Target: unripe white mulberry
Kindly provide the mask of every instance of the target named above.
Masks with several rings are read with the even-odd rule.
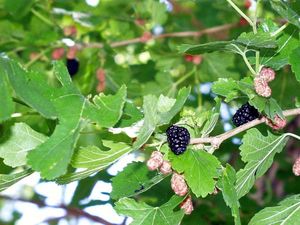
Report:
[[[265,80],[265,81],[269,82],[275,79],[275,71],[273,69],[264,67],[265,68],[262,68],[259,74],[259,76],[260,78]]]
[[[176,194],[180,196],[182,196],[186,195],[188,191],[188,187],[184,179],[183,175],[177,174],[178,173],[173,173],[171,180],[171,187],[175,193]]]
[[[147,165],[148,169],[152,171],[152,170],[156,170],[157,169],[162,165],[163,161],[163,157],[162,153],[158,151],[154,151],[154,153],[153,151],[150,158],[147,162]]]
[[[293,166],[293,172],[296,176],[300,176],[300,157],[298,157],[295,162]]]
[[[263,79],[260,77],[256,77],[254,80],[254,87],[257,94],[264,97],[270,97],[272,92],[271,88],[268,85],[267,81]]]
[[[183,210],[186,215],[190,215],[194,209],[191,196],[189,195],[180,205],[181,209],[183,209]]]
[[[267,118],[266,120],[266,124],[275,130],[279,130],[285,127],[287,122],[286,119],[283,119],[281,118],[277,115],[275,115],[273,122],[272,120]]]
[[[161,173],[166,175],[171,173],[172,171],[171,163],[168,161],[164,160],[160,168],[160,171]]]

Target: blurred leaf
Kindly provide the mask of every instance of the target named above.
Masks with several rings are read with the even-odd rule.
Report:
[[[300,23],[299,19],[300,15],[295,12],[286,2],[279,0],[271,0],[271,5],[274,10],[281,16],[285,19],[286,19],[291,23],[300,28]]]
[[[17,123],[12,126],[7,138],[4,143],[0,143],[0,157],[4,159],[5,164],[12,167],[16,167],[26,165],[26,158],[27,152],[33,149],[48,139],[44,135],[34,131],[31,127],[24,123]]]
[[[226,51],[234,53],[238,52],[232,41],[217,41],[215,42],[210,42],[203,44],[196,45],[184,44],[180,45],[178,49],[180,53],[183,53],[195,55],[199,54],[208,53],[216,51]]]
[[[6,74],[4,72],[2,67],[0,67],[0,97],[0,105],[5,107],[0,107],[0,120],[1,124],[2,122],[11,118],[11,115],[14,111],[15,106],[11,95],[12,94],[10,88]]]
[[[111,193],[111,197],[114,199],[119,199],[123,197],[129,197],[135,195],[139,192],[144,190],[145,188],[149,189],[149,187],[145,186],[146,183],[155,176],[156,172],[153,172],[149,171],[149,170],[144,162],[134,162],[130,164],[124,169],[124,170],[119,173],[113,178],[112,179],[112,185],[113,189]],[[126,180],[126,182],[123,181]]]
[[[32,171],[28,169],[29,170],[24,170],[20,172],[12,174],[0,174],[0,191],[2,191],[14,184],[16,183],[27,176],[28,176],[33,173],[32,172]]]
[[[214,82],[212,87],[212,91],[216,94],[225,97],[225,102],[229,102],[235,98],[239,96],[239,90],[238,92],[239,87],[236,81],[231,78],[219,78],[218,81]]]
[[[226,204],[226,205],[230,207],[232,212],[233,218],[234,216],[235,225],[239,225],[241,224],[239,210],[240,205],[239,203],[237,194],[235,189],[236,175],[235,169],[228,164],[227,164],[225,170],[224,168],[221,180],[222,187],[221,188],[223,197]]]
[[[131,225],[136,225],[141,224],[146,225],[150,225],[157,224],[155,225],[174,224],[179,224],[182,219],[184,215],[182,210],[177,211],[173,211],[175,207],[179,205],[183,199],[177,196],[173,196],[168,202],[159,207],[153,207],[148,205],[144,203],[138,203],[134,200],[129,198],[122,198],[116,203],[115,210],[119,213],[123,215],[129,216],[133,218]]]
[[[281,152],[287,141],[286,135],[275,135],[268,131],[266,136],[263,136],[258,129],[252,128],[246,132],[242,140],[242,144],[240,147],[242,159],[247,164],[244,168],[238,171],[237,176],[236,188],[238,199],[247,194],[254,184],[255,180],[260,177],[268,170],[272,163],[275,154]]]
[[[122,116],[123,108],[125,103],[126,93],[126,87],[124,84],[118,91],[115,95],[109,95],[107,96],[102,93],[101,93],[93,98],[93,103],[95,104],[89,103],[88,102],[84,109],[84,116],[88,118],[93,121],[97,122],[100,126],[105,127],[111,127],[115,125],[121,117]]]
[[[13,2],[10,0],[5,0],[4,3],[4,9],[8,12],[14,17],[19,19],[25,16],[29,13],[34,2],[34,0],[14,0]]]
[[[300,66],[299,62],[300,54],[300,47],[297,48],[293,51],[292,52],[289,57],[289,62],[291,65],[292,70],[295,74],[297,81],[299,81],[300,83]]]
[[[216,179],[219,177],[218,171],[220,163],[216,157],[202,150],[196,150],[189,149],[183,154],[178,156],[174,154],[169,154],[169,158],[172,164],[173,169],[180,173],[183,173],[188,185],[191,189],[194,194],[198,197],[206,197],[208,194],[213,192],[216,183]]]
[[[251,220],[249,224],[250,225],[275,224],[273,225],[295,225],[299,223],[300,213],[300,195],[294,195],[287,198],[280,202],[279,202],[278,206],[269,207],[265,208],[256,214],[255,215]]]

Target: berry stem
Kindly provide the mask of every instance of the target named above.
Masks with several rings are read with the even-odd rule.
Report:
[[[258,119],[256,119],[247,123],[236,128],[219,135],[213,137],[199,138],[194,138],[190,140],[190,144],[197,145],[205,143],[209,143],[215,147],[216,150],[219,146],[220,146],[222,142],[242,132],[260,124],[265,122],[266,121],[265,117]],[[300,115],[300,108],[294,108],[296,109],[291,109],[283,111],[283,114],[285,117],[290,116],[296,115]],[[300,139],[300,137],[295,135],[289,135],[297,139]]]
[[[253,22],[246,14],[242,12],[238,6],[234,3],[233,4],[232,0],[227,0],[227,2],[241,15],[253,28]]]

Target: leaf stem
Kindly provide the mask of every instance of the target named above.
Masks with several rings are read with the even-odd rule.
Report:
[[[253,33],[256,34],[257,32],[257,16],[259,1],[261,0],[257,0],[255,10],[253,21],[252,27],[253,29]],[[260,53],[257,49],[255,52],[255,67],[256,73],[255,75],[259,73],[260,67],[259,58],[260,60]]]
[[[286,28],[288,28],[286,27],[290,24],[288,23],[286,23],[283,25],[270,35],[273,37],[274,37],[278,35],[280,33]]]
[[[241,53],[243,59],[248,68],[253,75],[254,75],[258,74],[256,72],[252,67],[246,56],[246,53],[242,52],[244,53]],[[256,54],[256,60],[259,59]],[[257,50],[256,53],[257,55]]]
[[[225,0],[242,16],[253,28],[253,22],[246,14],[242,12],[238,6],[234,3],[233,4],[232,0]]]
[[[51,21],[45,17],[37,11],[33,9],[31,9],[31,11],[32,13],[46,24],[50,26],[55,27],[55,24]]]
[[[243,125],[231,130],[219,135],[213,137],[199,138],[195,138],[191,139],[190,144],[197,145],[203,144],[206,143],[210,143],[216,150],[220,146],[222,142],[242,132],[260,124],[265,122],[266,121],[265,117],[263,117],[259,119],[256,119]],[[287,117],[287,116],[300,115],[300,108],[294,108],[296,109],[291,109],[283,111],[283,115]],[[292,136],[300,140],[300,137],[296,135],[293,134],[289,136]]]

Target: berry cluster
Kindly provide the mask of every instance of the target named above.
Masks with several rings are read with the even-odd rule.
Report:
[[[190,140],[190,136],[189,132],[186,128],[174,125],[172,125],[166,130],[167,138],[168,143],[170,148],[174,154],[178,155],[184,153],[188,145]]]
[[[232,120],[233,124],[237,127],[249,122],[259,117],[259,113],[258,113],[257,109],[252,106],[247,102],[246,104],[242,105],[242,107],[236,111],[236,112],[232,118]]]

